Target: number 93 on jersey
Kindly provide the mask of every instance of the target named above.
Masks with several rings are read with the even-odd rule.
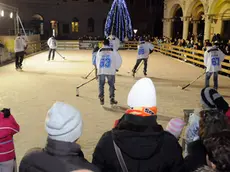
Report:
[[[109,55],[106,55],[102,56],[102,57],[100,61],[100,68],[110,68],[111,66],[111,56]]]

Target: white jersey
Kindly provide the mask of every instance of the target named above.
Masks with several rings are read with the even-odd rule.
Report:
[[[220,49],[215,46],[211,47],[207,47],[207,50],[204,55],[204,64],[206,67],[206,72],[217,72],[221,70],[221,64],[223,61],[225,57],[225,55]]]
[[[110,48],[111,48],[116,51],[118,51],[120,47],[120,41],[117,37],[113,36],[112,36],[108,37],[108,38],[110,42]]]
[[[98,71],[98,75],[115,75],[117,70],[121,67],[122,61],[121,57],[117,51],[113,51],[113,49],[108,46],[105,46],[99,50],[96,57],[96,66]]]
[[[153,44],[146,42],[141,42],[138,46],[138,54],[137,59],[147,59],[149,57],[150,51],[152,51],[154,48]]]
[[[52,37],[48,39],[47,43],[50,49],[57,49],[57,42],[55,38]]]
[[[27,45],[25,40],[22,36],[18,36],[15,40],[15,46],[14,47],[15,53],[20,52],[26,51],[25,50],[25,49]]]

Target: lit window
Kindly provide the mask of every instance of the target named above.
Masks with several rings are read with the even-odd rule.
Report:
[[[10,18],[13,18],[13,12],[10,13]]]
[[[79,30],[79,23],[77,22],[72,22],[72,32],[78,32]]]
[[[1,14],[1,16],[4,17],[4,11],[2,9]]]

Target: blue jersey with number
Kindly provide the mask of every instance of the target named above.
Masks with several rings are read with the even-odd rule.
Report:
[[[154,47],[151,43],[145,42],[143,42],[139,44],[138,47],[138,54],[137,59],[145,59],[149,57],[150,51],[151,49],[151,52],[154,48]]]
[[[215,46],[213,47],[208,47],[207,50],[204,55],[204,64],[206,67],[206,71],[209,72],[217,72],[221,70],[221,63],[223,62],[225,55],[222,51]]]
[[[122,61],[122,60],[118,52],[117,51],[113,51],[113,49],[109,47],[105,46],[106,47],[101,48],[97,54],[96,59],[96,66],[98,71],[98,75],[115,75],[117,69],[118,70],[120,68]]]

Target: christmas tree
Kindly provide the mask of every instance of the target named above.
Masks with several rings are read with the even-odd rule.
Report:
[[[113,2],[110,10],[107,16],[106,22],[105,24],[105,28],[104,32],[106,37],[113,35],[120,39],[122,41],[126,38],[131,38],[133,37],[133,33],[131,21],[130,17],[125,0],[114,0],[114,2]]]

